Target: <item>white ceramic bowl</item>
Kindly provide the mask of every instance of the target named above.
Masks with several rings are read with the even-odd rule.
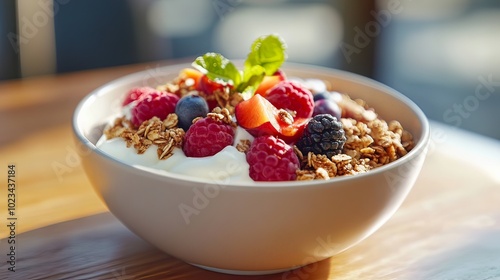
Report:
[[[264,274],[287,270],[325,259],[345,250],[364,239],[384,224],[399,207],[414,184],[423,164],[429,139],[429,124],[423,113],[415,104],[398,92],[370,79],[342,71],[304,65],[286,64],[283,69],[289,77],[316,78],[330,81],[337,91],[348,93],[351,97],[364,99],[386,120],[398,120],[413,134],[416,141],[416,147],[401,159],[363,174],[347,177],[340,177],[325,181],[273,182],[261,182],[255,185],[232,182],[203,181],[184,176],[131,165],[115,160],[102,152],[95,145],[102,132],[103,126],[119,113],[121,99],[125,92],[135,86],[152,85],[170,80],[186,65],[175,65],[136,73],[113,81],[94,91],[81,101],[74,114],[73,125],[77,141],[92,151],[82,157],[83,166],[97,193],[116,217],[134,233],[168,254],[186,262],[215,271],[238,274]]]

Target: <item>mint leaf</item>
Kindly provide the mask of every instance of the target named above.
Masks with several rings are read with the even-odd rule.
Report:
[[[243,72],[243,80],[242,85],[244,84],[246,85],[250,83],[260,83],[263,79],[267,72],[265,68],[261,65],[257,64],[253,65],[249,63],[247,63],[248,59],[245,62]]]
[[[192,65],[195,68],[208,76],[212,80],[231,84],[236,86],[240,83],[241,79],[241,75],[239,71],[235,65],[231,61],[220,54],[211,52],[212,53],[207,53],[200,57],[196,58]]]
[[[279,36],[275,35],[270,35],[266,36],[260,37],[254,41],[251,47],[251,52],[249,53],[244,66],[245,67],[244,72],[256,65],[262,66],[265,70],[265,75],[272,75],[279,69],[286,59],[286,45]]]
[[[243,79],[242,83],[238,86],[237,90],[244,94],[248,94],[250,98],[251,97],[262,81],[266,73],[265,72],[265,68],[259,65],[255,65],[250,67],[246,67],[243,73]]]
[[[286,59],[286,46],[279,36],[274,35],[260,37],[254,41],[251,47],[251,51],[248,55],[244,63],[243,80],[237,89],[241,92],[248,95],[252,95],[258,87],[258,86],[262,81],[265,75],[272,75],[279,69]]]
[[[276,35],[261,36],[253,42],[250,51],[244,63],[243,73],[241,73],[232,62],[220,54],[216,53],[208,53],[195,59],[192,66],[203,73],[207,75],[209,79],[219,82],[232,84],[237,91],[247,96],[252,96],[266,75],[273,75],[279,69],[286,59],[286,45],[282,39]]]

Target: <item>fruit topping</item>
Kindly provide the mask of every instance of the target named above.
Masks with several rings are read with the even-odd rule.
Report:
[[[277,84],[273,88],[269,89],[266,95],[266,99],[270,101],[276,108],[281,109],[285,109],[292,112],[296,117],[303,118],[308,118],[312,116],[314,108],[314,102],[312,93],[308,89],[304,87],[299,83],[290,80],[286,80]]]
[[[185,68],[180,71],[179,76],[179,84],[183,84],[187,86],[192,86],[193,88],[197,88],[201,79],[202,75],[204,74],[195,69],[191,68]]]
[[[163,120],[171,113],[174,113],[176,105],[180,98],[175,94],[162,91],[157,91],[155,90],[142,95],[135,106],[131,109],[132,117],[131,122],[137,127],[141,125],[145,121],[149,120],[153,117],[157,117]]]
[[[255,94],[259,94],[265,97],[269,89],[273,87],[280,82],[286,80],[286,76],[284,72],[282,70],[278,70],[271,76],[265,76],[262,81],[259,85],[255,93]]]
[[[254,181],[284,181],[295,180],[296,176],[296,172],[300,167],[299,160],[292,147],[284,142],[284,140],[268,135],[266,136],[261,136],[254,139],[246,156],[246,159],[250,166],[249,175]]]
[[[336,117],[328,114],[321,114],[313,117],[309,122],[301,138],[297,141],[296,146],[305,157],[310,152],[319,155],[323,154],[330,158],[335,155],[341,153],[346,140],[346,136],[341,123]]]
[[[287,143],[291,144],[296,142],[302,135],[310,119],[311,118],[295,118],[292,124],[286,125],[282,125],[281,128],[281,133],[277,136],[282,139]]]
[[[209,107],[209,110],[213,110],[216,107],[224,105],[218,103],[218,96],[220,96],[230,92],[232,88],[232,84],[219,80],[210,80],[206,74],[200,78],[197,89],[206,101]]]
[[[280,129],[280,125],[277,120],[278,110],[268,101],[260,95],[255,95],[248,100],[243,101],[238,104],[235,109],[235,115],[238,125],[246,129],[251,134],[254,136],[267,135],[277,135]]]
[[[321,99],[316,101],[315,100],[314,107],[313,116],[319,115],[322,114],[329,114],[335,117],[340,120],[342,112],[340,108],[337,104],[337,103],[332,100],[328,99]]]
[[[191,93],[186,95],[179,100],[175,108],[175,112],[178,117],[178,126],[186,131],[188,130],[192,123],[195,118],[200,117],[205,117],[209,112],[209,108],[207,102],[204,98],[200,96],[195,93]]]
[[[150,93],[156,91],[154,88],[148,87],[137,87],[128,91],[122,104],[122,106],[125,106],[136,100],[140,99],[142,96]]]
[[[212,156],[219,152],[226,147],[233,144],[235,132],[234,130],[234,126],[228,118],[228,114],[213,113],[209,113],[207,117],[196,120],[187,131],[184,139],[183,150],[186,156],[191,157],[203,157]]]
[[[327,99],[337,103],[341,101],[342,100],[342,96],[339,92],[333,91],[324,91],[322,92],[314,93],[313,95],[314,101],[317,101],[323,99]]]
[[[230,86],[230,84],[222,81],[218,81],[212,80],[205,74],[203,75],[202,75],[199,81],[199,83],[197,87],[198,90],[203,92],[209,95],[213,94],[216,91],[223,91],[225,86]]]
[[[235,109],[235,114],[238,125],[244,128],[252,135],[256,137],[263,135],[272,135],[281,138],[288,143],[295,142],[301,135],[308,120],[307,118],[294,118],[291,114],[284,110],[279,110],[266,99],[260,95],[257,94],[248,100],[240,102]]]

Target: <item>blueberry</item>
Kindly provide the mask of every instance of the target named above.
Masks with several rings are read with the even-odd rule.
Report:
[[[194,118],[200,117],[204,117],[208,114],[209,110],[208,104],[204,98],[198,95],[194,94],[190,94],[181,98],[178,102],[176,106],[175,111],[178,117],[178,126],[186,131],[191,125]]]
[[[313,112],[313,116],[315,116],[321,114],[329,114],[339,119],[341,118],[341,108],[337,105],[338,104],[330,99],[321,99],[316,101],[315,102],[314,110]]]
[[[314,101],[323,100],[321,99],[326,99],[327,97],[327,92],[322,92],[324,93],[315,93],[313,96]]]
[[[333,91],[324,91],[326,92],[317,93],[313,95],[314,101],[320,100],[323,99],[329,99],[335,102],[339,102],[340,101],[342,97],[340,93]]]

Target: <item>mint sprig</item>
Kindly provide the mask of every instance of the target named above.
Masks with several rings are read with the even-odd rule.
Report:
[[[219,82],[228,83],[235,85],[239,84],[241,80],[241,76],[237,68],[231,61],[220,54],[211,52],[197,58],[195,60],[192,64],[194,68],[207,75],[209,79]]]
[[[251,49],[244,63],[244,67],[241,73],[231,61],[220,54],[214,53],[208,53],[197,58],[193,63],[193,67],[206,74],[212,80],[231,84],[235,90],[245,95],[253,95],[255,91],[266,75],[273,75],[279,69],[286,59],[286,45],[282,39],[277,35],[270,35],[257,38],[251,45]]]
[[[259,38],[254,41],[251,47],[251,51],[248,55],[244,65],[246,71],[251,69],[255,66],[261,66],[265,71],[266,75],[273,75],[279,68],[286,59],[286,45],[280,37],[276,35],[271,35],[265,36]]]

